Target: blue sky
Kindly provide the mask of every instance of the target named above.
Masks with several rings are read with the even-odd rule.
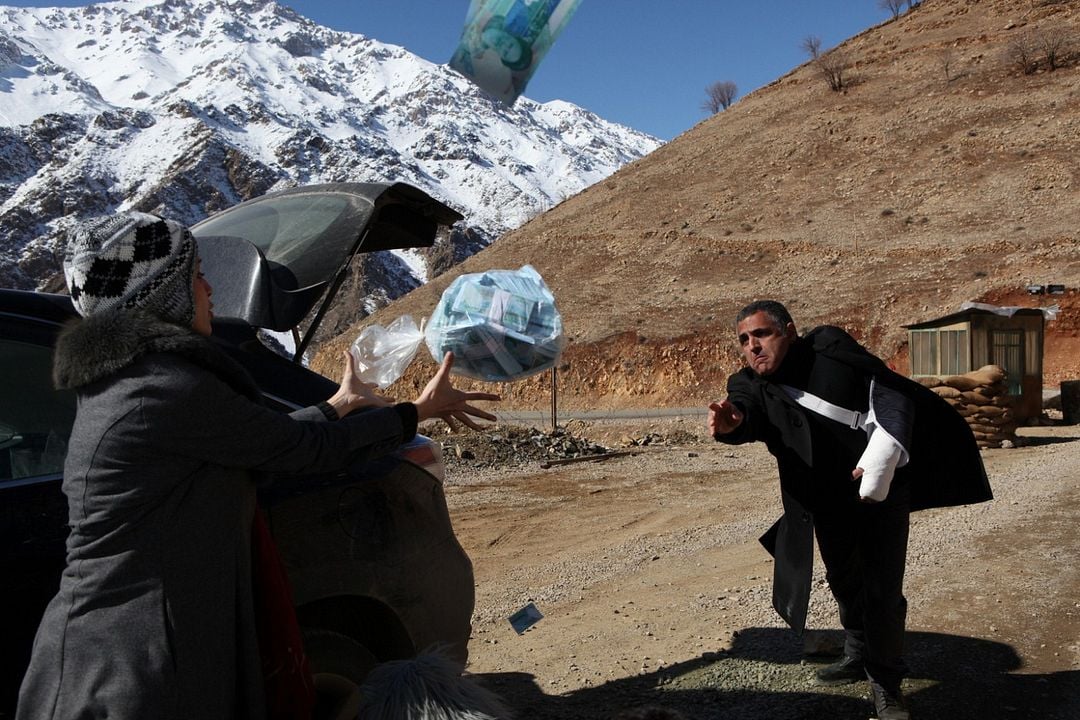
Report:
[[[768,2],[737,0],[582,0],[576,14],[541,63],[524,94],[537,102],[563,98],[606,118],[669,141],[707,117],[701,107],[707,86],[716,81],[734,81],[740,97],[775,79],[807,60],[799,45],[805,36],[816,35],[826,49],[890,17],[877,0],[772,0]],[[456,47],[469,0],[278,0],[320,24],[402,46],[425,59],[445,63]],[[0,5],[79,6],[89,2],[15,2],[0,0]]]

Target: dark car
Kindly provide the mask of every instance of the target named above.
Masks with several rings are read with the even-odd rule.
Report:
[[[286,565],[313,669],[360,681],[375,662],[409,657],[431,645],[443,644],[464,663],[474,601],[472,565],[453,534],[442,485],[441,447],[420,435],[394,455],[325,476],[273,477],[259,493]],[[258,382],[266,404],[285,412],[327,399],[338,384],[305,368],[300,361],[320,320],[339,289],[347,267],[357,252],[431,246],[440,226],[452,224],[461,216],[413,187],[401,184],[333,184],[292,189],[239,204],[194,226],[204,271],[214,289],[214,341],[245,367]],[[75,412],[75,394],[53,390],[50,376],[52,347],[61,324],[76,316],[68,296],[0,289],[0,573],[5,591],[0,623],[0,717],[12,711],[42,610],[56,591],[64,562],[68,515],[61,484],[64,455]],[[296,346],[290,358],[268,349],[259,338],[259,329],[293,332]]]

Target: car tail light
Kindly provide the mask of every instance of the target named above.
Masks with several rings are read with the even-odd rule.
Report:
[[[402,458],[420,467],[437,478],[442,483],[445,479],[445,466],[442,454],[442,449],[440,444],[425,436],[417,434],[414,438],[401,446],[397,454]]]

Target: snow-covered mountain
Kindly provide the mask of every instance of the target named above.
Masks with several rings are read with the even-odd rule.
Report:
[[[467,216],[456,232],[457,252],[469,252],[658,147],[660,141],[560,100],[539,104],[522,97],[511,109],[490,98],[448,67],[430,63],[397,46],[316,25],[289,8],[269,0],[123,0],[73,8],[0,8],[0,286],[30,288],[55,282],[64,231],[80,218],[131,208],[158,212],[190,224],[221,208],[280,187],[333,181],[402,181],[419,186]],[[371,296],[391,299],[426,279],[427,267],[421,258],[400,255],[378,259],[382,266],[364,271],[391,280]]]

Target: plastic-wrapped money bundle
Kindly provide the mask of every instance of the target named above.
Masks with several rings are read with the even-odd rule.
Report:
[[[536,270],[527,265],[516,271],[498,270],[460,276],[444,292],[427,325],[425,339],[433,358],[438,362],[448,350],[455,353],[454,372],[485,381],[512,381],[546,370],[556,364],[565,346],[561,317],[555,306],[554,297]]]
[[[509,105],[513,104],[520,95],[543,57],[577,8],[580,0],[471,0],[460,42],[450,61],[450,66],[472,80],[480,87]]]

